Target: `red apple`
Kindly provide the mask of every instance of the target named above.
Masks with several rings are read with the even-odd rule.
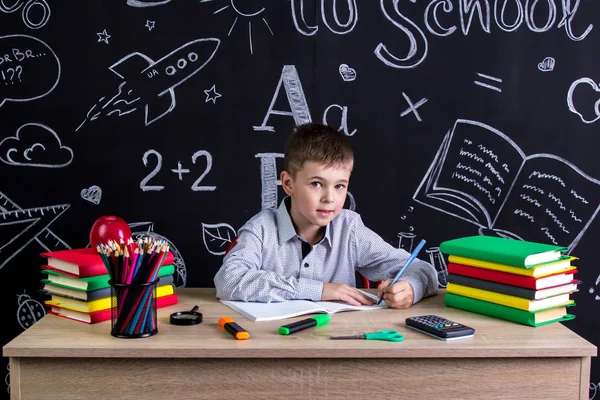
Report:
[[[119,242],[122,238],[125,242],[133,235],[126,221],[119,217],[115,216],[102,216],[95,221],[90,231],[90,243],[93,249],[100,243],[107,243],[110,239]]]

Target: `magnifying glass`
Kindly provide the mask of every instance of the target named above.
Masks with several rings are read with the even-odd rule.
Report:
[[[170,315],[170,323],[174,325],[194,325],[198,324],[202,322],[202,314],[196,311],[199,307],[197,304],[192,310],[188,311],[175,312]]]

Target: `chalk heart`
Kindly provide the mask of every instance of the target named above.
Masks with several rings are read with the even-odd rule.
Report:
[[[339,68],[339,72],[341,76],[344,81],[354,81],[356,78],[357,73],[354,69],[350,67],[346,64],[341,64]]]
[[[538,68],[540,71],[547,72],[553,71],[555,64],[555,60],[551,57],[546,57],[543,61],[538,64]]]
[[[97,205],[100,203],[102,195],[102,191],[100,187],[93,185],[92,187],[86,188],[81,191],[81,197],[85,200],[93,203]]]

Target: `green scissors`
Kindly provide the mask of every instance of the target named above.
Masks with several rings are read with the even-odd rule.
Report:
[[[404,338],[398,331],[394,330],[383,330],[374,332],[356,335],[342,336],[333,336],[329,339],[340,340],[362,339],[367,340],[377,340],[395,342],[399,342],[404,340]]]

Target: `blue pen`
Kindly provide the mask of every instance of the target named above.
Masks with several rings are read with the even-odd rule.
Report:
[[[410,266],[422,248],[425,244],[426,241],[423,238],[418,245],[416,247],[411,254],[409,258],[405,263],[403,267],[399,270],[393,279],[389,286],[391,286],[395,284],[399,279],[402,275],[408,266]],[[383,293],[376,304],[379,305],[383,299]]]

